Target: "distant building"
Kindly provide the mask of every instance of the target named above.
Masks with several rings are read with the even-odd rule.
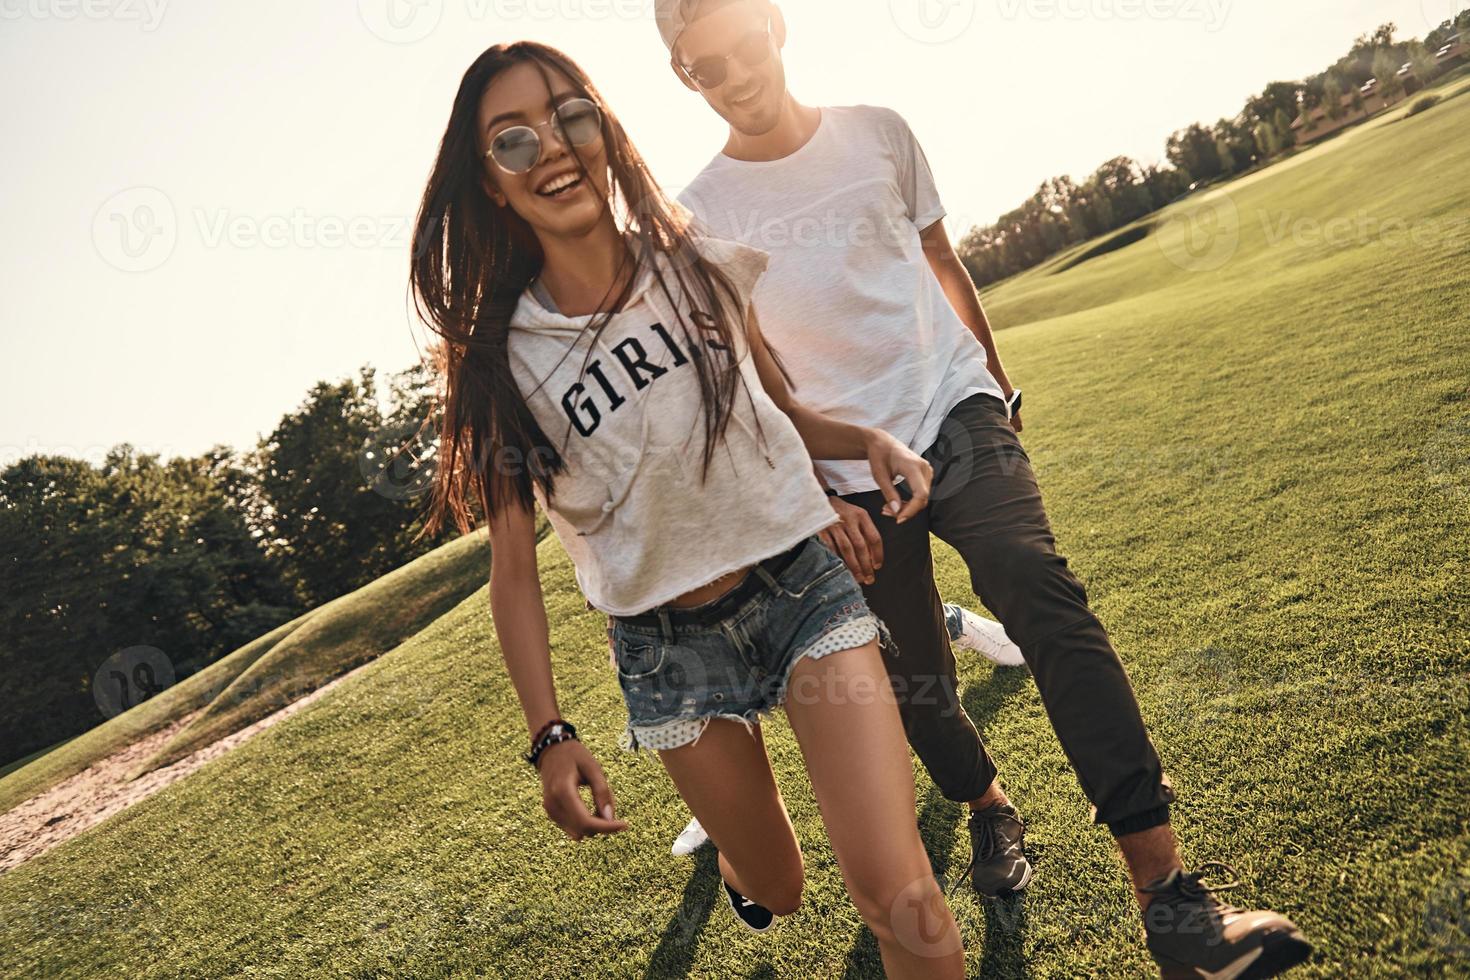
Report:
[[[1308,144],[1359,122],[1401,101],[1423,86],[1424,80],[1416,77],[1410,64],[1405,64],[1395,74],[1398,92],[1393,98],[1383,94],[1378,78],[1370,79],[1355,92],[1350,91],[1341,97],[1341,110],[1337,119],[1329,118],[1326,105],[1321,105],[1301,113],[1291,126],[1298,146]],[[1450,38],[1436,53],[1436,76],[1448,70],[1470,61],[1470,45],[1461,33]]]
[[[1470,59],[1470,44],[1466,40],[1463,34],[1457,34],[1447,39],[1446,43],[1436,52],[1437,66],[1442,71],[1462,64]]]
[[[1381,93],[1376,79],[1372,79],[1359,90],[1342,95],[1340,99],[1340,112],[1337,119],[1329,118],[1326,105],[1320,105],[1304,112],[1291,124],[1298,145],[1304,145],[1315,141],[1361,121],[1403,100],[1405,94],[1396,94],[1391,98]]]

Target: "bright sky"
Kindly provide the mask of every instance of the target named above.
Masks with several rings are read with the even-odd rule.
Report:
[[[0,0],[3,159],[0,318],[6,383],[0,387],[0,465],[39,451],[94,459],[120,441],[169,456],[198,453],[217,443],[248,448],[318,380],[339,378],[370,362],[387,374],[417,360],[416,334],[405,308],[408,231],[459,77],[478,52],[494,42],[529,37],[559,46],[586,67],[665,186],[676,192],[723,143],[722,121],[670,74],[646,0],[255,0]],[[1233,113],[1268,81],[1317,72],[1381,22],[1394,21],[1403,36],[1422,36],[1467,0],[787,0],[787,72],[796,97],[812,104],[885,103],[907,116],[935,171],[955,237],[1015,206],[1048,177],[1068,172],[1079,179],[1117,153],[1156,162],[1171,130]]]

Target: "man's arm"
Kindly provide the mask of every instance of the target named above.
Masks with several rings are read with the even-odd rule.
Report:
[[[1008,398],[1013,388],[1002,365],[989,322],[969,274],[956,254],[946,232],[942,218],[919,232],[926,257],[948,300],[960,319],[975,336],[987,353],[987,367]],[[1017,432],[1023,429],[1019,413],[1011,419]]]
[[[761,383],[768,397],[790,419],[810,457],[824,459],[866,459],[880,491],[887,502],[883,512],[901,524],[920,512],[928,503],[932,466],[886,431],[843,422],[815,411],[794,398],[760,331],[755,309],[752,305],[747,311],[747,336],[752,357]],[[898,477],[906,482],[912,496],[905,502],[895,487]]]

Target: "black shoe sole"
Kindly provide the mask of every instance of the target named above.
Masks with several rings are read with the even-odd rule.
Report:
[[[971,885],[976,894],[983,898],[992,899],[1007,899],[1014,898],[1030,884],[1034,876],[1034,867],[1028,860],[1026,871],[1018,884],[1009,888],[1004,888],[994,893],[987,892],[975,886],[972,880]]]
[[[1262,941],[1263,954],[1237,980],[1265,980],[1278,975],[1306,961],[1314,950],[1300,931],[1286,933],[1270,933]]]
[[[1302,963],[1310,957],[1313,948],[1300,931],[1284,932],[1267,933],[1262,939],[1260,955],[1231,980],[1266,980]],[[1202,974],[1194,968],[1172,961],[1167,964],[1157,960],[1162,980],[1198,980]]]

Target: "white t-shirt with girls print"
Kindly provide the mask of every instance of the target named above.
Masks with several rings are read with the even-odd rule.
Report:
[[[660,287],[650,262],[641,267],[629,299],[594,338],[590,326],[595,316],[562,316],[526,290],[512,315],[507,347],[512,371],[537,422],[567,463],[548,501],[538,486],[537,497],[574,564],[578,583],[591,605],[614,616],[643,613],[735,570],[780,553],[835,522],[837,518],[815,476],[809,456],[793,424],[764,391],[748,345],[744,320],[751,292],[768,263],[766,252],[734,242],[702,237],[696,241],[700,254],[720,267],[735,289],[739,302],[727,314],[734,330],[740,376],[725,437],[703,475],[703,409],[691,342],[681,328],[676,303],[693,335],[701,335],[695,303],[683,294],[673,268],[679,257],[656,254],[669,294]],[[701,337],[703,356],[722,356]]]

